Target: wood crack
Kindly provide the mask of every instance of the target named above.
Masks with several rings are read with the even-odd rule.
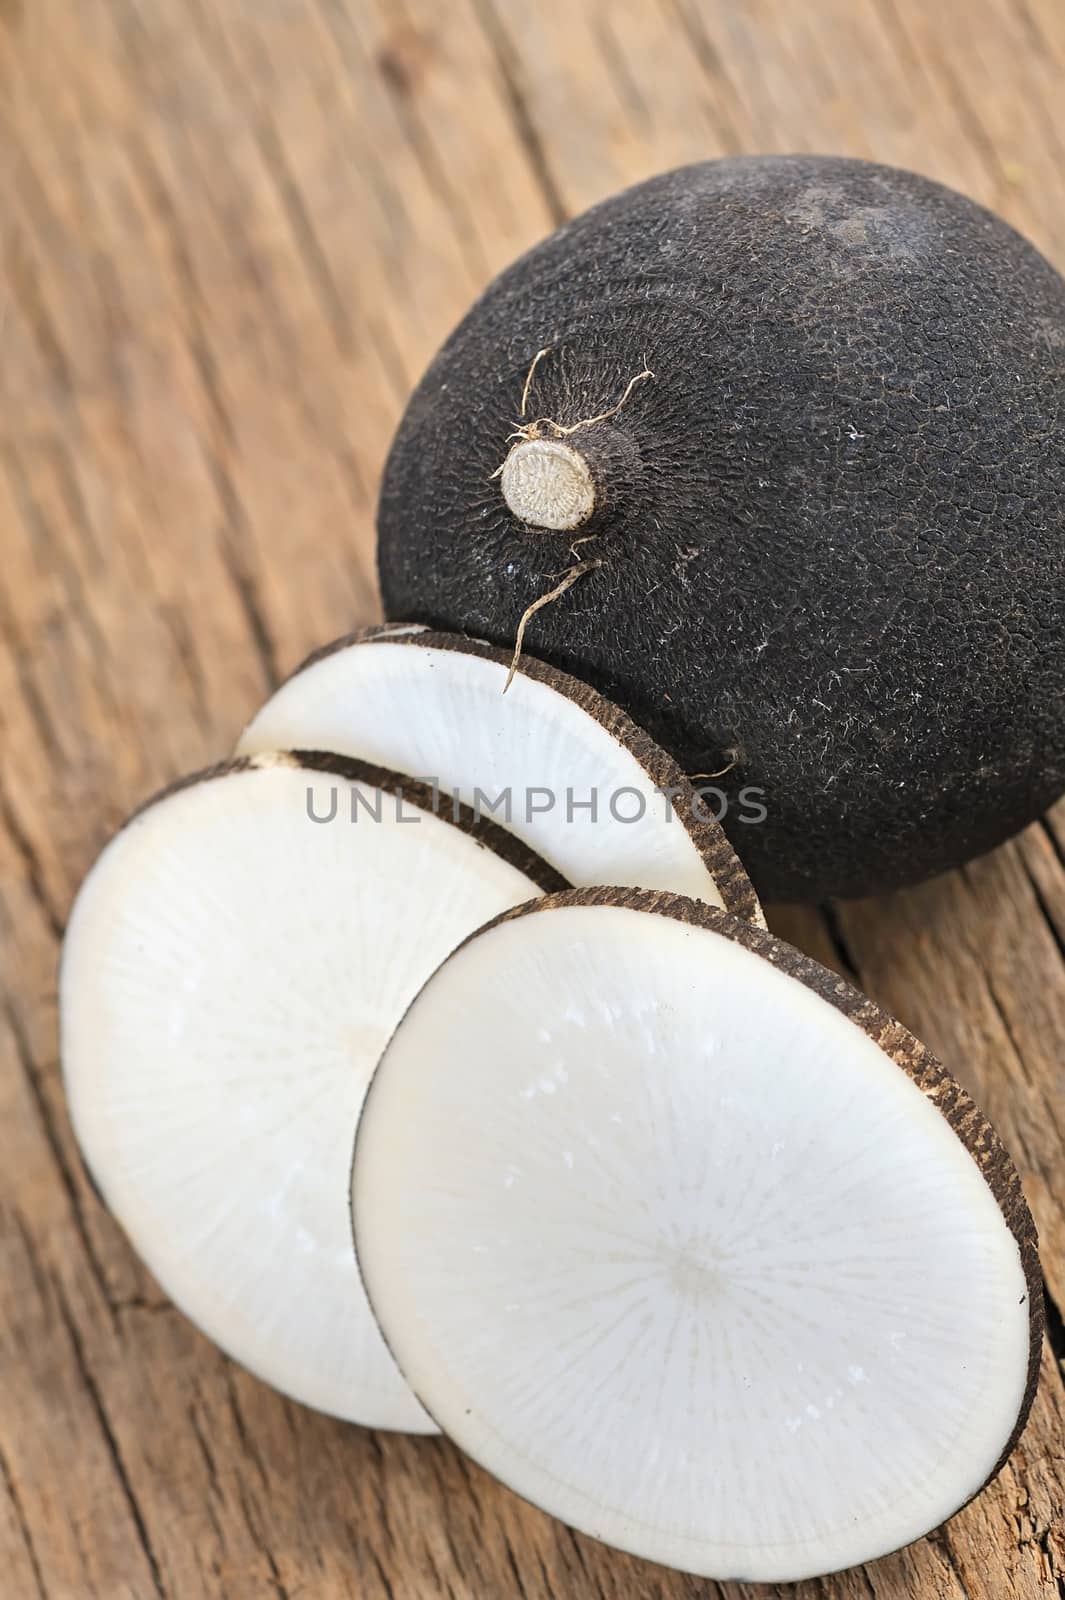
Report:
[[[273,124],[260,115],[255,122],[255,138],[278,199],[303,269],[317,297],[327,324],[339,351],[349,360],[358,352],[354,327],[328,258],[287,164],[283,145]]]
[[[69,396],[74,390],[73,376],[55,323],[41,291],[42,275],[34,261],[25,234],[14,225],[4,252],[4,268],[7,285],[11,293],[11,303],[20,310],[43,367],[57,396]],[[36,179],[26,159],[17,162],[15,185],[20,175],[24,182]],[[32,215],[36,208],[29,200],[23,186],[23,199],[27,212]]]
[[[186,1413],[193,1433],[197,1441],[207,1474],[209,1489],[221,1499],[223,1496],[216,1462],[205,1432],[201,1427],[195,1403],[189,1403]]]
[[[66,758],[59,735],[45,701],[38,689],[29,669],[25,647],[16,639],[14,645],[14,660],[21,706],[28,714],[41,748],[54,772],[63,771]],[[0,627],[13,638],[14,629],[8,617],[0,612]]]
[[[56,1303],[69,1337],[76,1365],[100,1427],[118,1481],[126,1501],[139,1543],[148,1565],[156,1595],[166,1600],[166,1589],[163,1583],[160,1565],[149,1535],[145,1518],[131,1482],[128,1471],[94,1374],[88,1361],[81,1334],[59,1279],[53,1278]]]
[[[48,1593],[43,1577],[43,1573],[27,1516],[19,1494],[15,1477],[0,1445],[0,1475],[13,1510],[40,1600],[48,1600]]]
[[[49,456],[57,485],[70,523],[81,535],[90,566],[99,574],[106,573],[107,559],[97,541],[92,518],[78,479],[76,467],[66,441],[60,438],[50,441]]]
[[[465,198],[450,181],[447,168],[419,111],[405,72],[393,52],[386,46],[378,53],[377,64],[410,149],[430,191],[442,195],[447,214],[465,264],[474,283],[479,286],[489,279],[489,269]],[[405,7],[392,0],[396,12],[404,17],[408,27],[415,31]]]
[[[1044,1278],[1045,1326],[1045,1332],[1048,1345],[1053,1355],[1064,1382],[1065,1380],[1065,1319],[1059,1306]]]
[[[1050,819],[1054,812],[1041,818],[1039,825],[1042,829],[1061,867],[1065,872],[1065,848]]]
[[[503,1536],[503,1544],[504,1554],[520,1600],[531,1600],[519,1567],[517,1556],[509,1539],[504,1531]]]
[[[1024,1054],[989,973],[986,968],[980,967],[980,974],[987,997],[1019,1070],[1026,1083],[1034,1088]]]
[[[1058,1129],[1058,1111],[1053,1096],[1047,1092],[1047,1087],[1034,1077],[1031,1067],[1017,1037],[990,972],[981,967],[981,974],[985,991],[1006,1038],[1020,1074],[1024,1082],[1034,1095],[1038,1095],[1046,1115],[1053,1127]]]
[[[1051,1546],[1051,1536],[1053,1529],[1047,1528],[1038,1541],[1038,1545],[1043,1561],[1052,1581],[1055,1585],[1060,1600],[1065,1600],[1065,1572],[1059,1570],[1055,1553]]]
[[[1065,936],[1059,926],[1044,893],[1025,856],[1022,842],[1017,851],[1024,872],[1031,886],[1038,908],[1065,967]],[[1048,842],[1058,864],[1065,870],[1065,861],[1058,841],[1044,819],[1037,826],[1043,838]]]
[[[16,1011],[10,1001],[4,1001],[3,1011],[19,1062],[36,1109],[42,1130],[70,1208],[71,1217],[89,1268],[102,1300],[114,1322],[115,1312],[107,1281],[106,1271],[94,1245],[74,1174],[67,1162],[61,1138],[44,1089],[43,1079]]]
[[[64,934],[64,920],[53,903],[46,884],[43,866],[33,844],[16,814],[1,775],[0,777],[0,822],[7,834],[21,863],[25,880],[31,895],[40,910],[50,932],[57,944],[61,944]]]
[[[456,1572],[462,1572],[468,1558],[460,1548],[455,1536],[455,1532],[450,1519],[444,1519],[443,1530],[444,1538],[453,1567]]]
[[[575,1530],[567,1525],[566,1530],[569,1545],[576,1559],[578,1565],[583,1575],[590,1580],[591,1576],[586,1560],[580,1537]]]
[[[41,1305],[46,1307],[51,1301],[51,1284],[37,1241],[21,1211],[16,1208],[12,1214],[12,1224],[19,1237],[25,1257],[25,1261]]]
[[[1009,175],[1004,166],[996,144],[989,134],[952,63],[952,52],[944,51],[936,55],[937,75],[946,91],[946,97],[953,108],[962,133],[979,152],[987,171],[993,178],[999,192],[1009,189]]]
[[[392,1524],[388,1499],[384,1491],[384,1484],[386,1480],[387,1459],[376,1430],[369,1430],[367,1437],[367,1442],[374,1457],[374,1470],[368,1475],[369,1489],[372,1496],[382,1532],[389,1550],[394,1551],[399,1548],[394,1528]]]
[[[432,1545],[426,1545],[425,1550],[426,1560],[432,1574],[437,1593],[442,1596],[446,1596],[448,1600],[459,1600],[450,1578],[442,1572],[438,1564]]]
[[[473,6],[492,53],[513,126],[531,172],[541,192],[553,229],[560,226],[569,218],[569,212],[551,168],[545,143],[537,127],[520,79],[520,69],[515,51],[491,0],[473,0]]]
[[[547,1600],[557,1600],[556,1592],[545,1564],[542,1553],[537,1551],[536,1559],[543,1582],[543,1594]]]
[[[298,260],[338,351],[346,360],[356,355],[358,343],[353,322],[314,222],[287,161],[284,144],[274,123],[249,92],[228,40],[222,30],[216,30],[214,36],[226,58],[231,80],[251,108],[253,137],[267,175],[275,194]],[[204,10],[198,6],[202,19]]]
[[[198,721],[203,728],[211,723],[211,707],[208,688],[190,630],[185,609],[160,599],[158,603],[159,613],[170,634],[178,660],[189,684]]]
[[[276,1559],[261,1535],[257,1533],[256,1536],[265,1557],[273,1586],[278,1600],[290,1600],[289,1592],[282,1579]]]
[[[867,1594],[871,1600],[878,1600],[876,1589],[871,1577],[866,1567],[863,1566],[857,1569]]]
[[[960,1568],[946,1528],[941,1527],[928,1535],[929,1541],[938,1552],[956,1584],[964,1600],[970,1600],[969,1590]]]
[[[264,1463],[246,1425],[236,1392],[233,1369],[227,1357],[224,1372],[230,1413],[243,1449],[248,1459],[256,1469],[264,1487],[268,1486],[269,1479]]]
[[[282,677],[278,661],[277,650],[260,602],[255,581],[243,558],[238,552],[229,530],[224,530],[219,549],[222,562],[240,601],[265,684],[271,693],[279,687]],[[236,533],[244,530],[243,511],[241,507]]]
[[[835,902],[828,901],[822,904],[819,908],[823,924],[833,951],[845,976],[859,988],[863,986],[857,958],[845,932],[838,907]]]
[[[628,113],[644,127],[650,126],[651,117],[646,100],[641,92],[637,79],[630,68],[611,25],[609,8],[605,8],[593,23],[596,40],[610,77],[615,85]]]
[[[1032,12],[1028,0],[1014,0],[1014,8],[1018,20],[1031,41],[1034,52],[1038,57],[1053,61],[1055,70],[1060,70],[1060,60],[1055,60],[1053,44]],[[1065,152],[1065,144],[1061,137],[1058,118],[1049,110],[1041,95],[1032,95],[1029,101],[1030,107],[1037,115],[1044,138],[1060,159]]]
[[[366,322],[367,333],[381,369],[389,385],[391,396],[399,407],[404,406],[409,398],[411,382],[402,354],[387,324],[380,322],[371,315]]]
[[[371,1548],[370,1555],[374,1568],[380,1582],[382,1590],[387,1600],[396,1600],[394,1588],[377,1551]]]
[[[225,1503],[216,1463],[207,1441],[206,1434],[200,1425],[195,1404],[190,1404],[187,1409],[187,1415],[192,1432],[197,1442],[208,1477],[208,1492],[204,1498],[206,1513],[220,1550],[224,1552],[227,1542],[225,1532],[214,1505],[215,1498],[221,1505]],[[215,1568],[216,1574],[220,1570],[216,1562]]]
[[[181,290],[186,319],[186,346],[199,379],[201,390],[217,439],[199,437],[204,461],[224,515],[219,550],[224,568],[237,595],[265,682],[271,692],[281,681],[277,651],[261,605],[252,572],[238,546],[240,540],[250,541],[251,534],[242,502],[227,460],[235,445],[236,433],[206,328],[202,291],[191,258],[181,238],[180,222],[167,188],[143,144],[137,143],[130,156],[146,198],[165,223],[171,264]]]
[[[86,594],[81,575],[74,563],[69,560],[56,530],[40,502],[33,494],[25,469],[13,451],[7,450],[4,454],[5,473],[17,506],[20,519],[32,542],[36,552],[58,576],[63,588],[68,615],[76,619],[92,659],[96,689],[114,720],[118,720],[115,698],[106,670],[108,646]],[[94,546],[90,527],[84,519],[85,509],[70,480],[61,450],[51,449],[48,456],[64,506],[79,542],[87,547],[91,559]]]
[[[176,1312],[176,1308],[171,1301],[164,1299],[154,1299],[141,1295],[135,1295],[130,1297],[113,1299],[110,1303],[115,1313],[142,1312],[152,1315],[162,1315]]]
[[[283,1581],[277,1561],[264,1536],[250,1499],[243,1478],[237,1477],[237,1494],[245,1526],[255,1548],[261,1556],[269,1577],[270,1584],[278,1600],[291,1600]],[[256,1454],[250,1447],[247,1434],[242,1432],[242,1442],[262,1474],[262,1465]]]
[[[735,106],[736,94],[721,57],[713,42],[707,29],[704,15],[696,10],[692,10],[681,0],[672,0],[671,8],[678,21],[705,79],[716,92],[706,110],[714,123],[724,154],[737,155],[744,149],[744,143],[737,131],[735,116],[726,113],[723,102],[727,100]]]

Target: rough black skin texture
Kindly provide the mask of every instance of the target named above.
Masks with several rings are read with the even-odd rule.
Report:
[[[572,562],[569,535],[532,530],[510,516],[492,474],[504,459],[530,360],[543,345],[554,347],[536,371],[528,413],[568,424],[606,409],[645,362],[654,372],[614,418],[569,439],[602,466],[604,505],[579,532],[598,536],[576,552],[605,562],[529,623],[527,649],[586,679],[633,714],[692,774],[734,765],[717,783],[734,798],[724,822],[763,897],[788,900],[871,893],[917,881],[988,849],[1037,816],[1065,787],[1065,282],[1019,234],[965,198],[910,173],[837,158],[794,157],[708,162],[661,176],[611,199],[558,230],[496,280],[447,342],[412,397],[386,468],[379,513],[381,586],[388,614],[511,643],[522,613]],[[765,789],[766,822],[746,824],[735,796],[747,785]]]

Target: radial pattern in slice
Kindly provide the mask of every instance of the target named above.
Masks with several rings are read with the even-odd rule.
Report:
[[[521,1495],[585,1532],[650,1559],[709,1577],[783,1581],[828,1572],[879,1556],[929,1531],[981,1488],[1016,1440],[1033,1393],[1042,1312],[1034,1232],[1013,1166],[981,1114],[923,1046],[838,978],[752,926],[679,897],[588,890],[549,898],[472,936],[424,986],[385,1052],[365,1104],[352,1171],[357,1256],[372,1305],[399,1366],[431,1415],[467,1452]]]
[[[373,1425],[429,1432],[433,1426],[402,1383],[365,1302],[352,1255],[347,1189],[351,1144],[363,1095],[381,1048],[423,980],[457,943],[489,917],[559,882],[515,840],[485,826],[469,831],[433,814],[428,797],[405,781],[342,761],[282,756],[235,762],[180,785],[143,809],[108,846],[81,889],[66,936],[61,983],[63,1069],[75,1131],[98,1186],[140,1254],[181,1309],[231,1355],[286,1394],[332,1414]],[[512,859],[484,846],[490,833]]]
[[[291,747],[333,750],[382,764],[438,785],[525,839],[573,885],[616,884],[685,893],[758,923],[764,921],[752,886],[716,818],[722,797],[705,789],[697,792],[677,766],[626,714],[578,680],[525,656],[505,695],[511,655],[479,641],[394,624],[353,635],[312,656],[263,707],[245,731],[237,748],[244,753]]]

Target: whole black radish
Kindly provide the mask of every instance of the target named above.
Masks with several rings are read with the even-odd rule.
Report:
[[[1065,787],[1065,282],[1016,231],[968,199],[920,176],[854,160],[801,156],[711,161],[663,175],[614,197],[558,230],[495,280],[434,359],[404,415],[386,468],[379,513],[381,582],[387,613],[512,645],[526,617],[525,649],[585,679],[623,706],[686,768],[723,792],[724,823],[764,897],[795,900],[883,891],[957,865],[1032,821]],[[741,792],[761,789],[764,811],[743,802]]]

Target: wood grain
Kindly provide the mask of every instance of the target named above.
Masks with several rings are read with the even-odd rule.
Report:
[[[371,514],[383,455],[406,393],[438,342],[489,276],[556,222],[618,186],[685,159],[755,149],[842,151],[915,167],[996,206],[1064,266],[1065,11],[1056,0],[542,0],[32,0],[0,0],[0,935],[4,952],[0,1033],[0,1587],[6,1600],[187,1600],[256,1597],[381,1600],[673,1600],[757,1591],[698,1582],[606,1551],[509,1497],[444,1443],[368,1434],[297,1409],[221,1359],[162,1298],[86,1185],[66,1119],[56,1060],[55,975],[58,944],[76,883],[123,814],[167,779],[220,756],[272,683],[314,645],[375,615]],[[778,930],[854,976],[950,1062],[995,1119],[1017,1157],[1041,1232],[1052,1305],[1041,1392],[1021,1447],[994,1487],[935,1536],[872,1567],[786,1592],[829,1600],[1065,1596],[1065,1327],[1065,808],[968,870],[886,901],[772,918]]]

